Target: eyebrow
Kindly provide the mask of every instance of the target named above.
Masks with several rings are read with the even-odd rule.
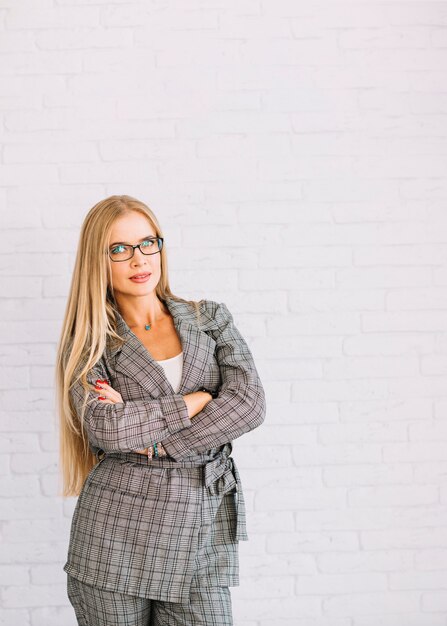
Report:
[[[156,235],[149,235],[140,239],[139,242],[149,239],[155,239],[156,237]],[[110,246],[114,246],[118,244],[128,245],[132,245],[126,242],[119,241],[111,244],[110,245]]]

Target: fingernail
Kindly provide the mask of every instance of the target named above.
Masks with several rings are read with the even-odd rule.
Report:
[[[107,398],[99,396],[98,399],[99,400],[104,400]]]
[[[95,390],[99,390],[98,391],[103,389],[100,385],[96,385],[95,388]]]

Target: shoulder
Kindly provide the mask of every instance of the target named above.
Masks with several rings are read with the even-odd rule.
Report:
[[[234,323],[233,317],[225,302],[220,302],[213,300],[206,299],[201,301],[201,307],[202,319],[206,319],[208,328],[214,328],[222,330],[230,324]]]
[[[174,300],[170,298],[169,305],[171,312],[179,315],[184,319],[193,323],[197,323],[202,330],[218,328],[234,320],[232,316],[226,304],[226,303],[210,299],[202,299],[198,301],[189,301],[181,299]]]
[[[220,305],[219,302],[213,300],[207,299],[203,299],[199,301],[199,303],[200,309],[213,317],[214,317],[215,314]]]
[[[206,299],[204,299],[199,302],[201,309],[206,313],[213,319],[218,319],[225,318],[232,315],[231,314],[226,304],[227,303]]]
[[[202,314],[207,318],[213,319],[218,312],[222,304],[214,300],[207,299],[195,300],[188,300],[177,297],[168,299],[170,312],[171,311],[187,317],[193,317],[198,313]]]

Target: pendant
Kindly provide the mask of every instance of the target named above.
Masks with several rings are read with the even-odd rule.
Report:
[[[152,327],[150,326],[152,325],[148,324],[146,325],[145,326],[145,330],[148,330]]]

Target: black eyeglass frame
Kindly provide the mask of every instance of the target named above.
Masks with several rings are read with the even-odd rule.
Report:
[[[151,238],[146,239],[140,243],[135,245],[124,243],[117,244],[111,248],[108,249],[107,253],[109,257],[112,262],[124,262],[133,258],[134,254],[136,248],[138,248],[142,254],[147,256],[150,255],[157,254],[162,251],[163,246],[164,238],[158,237]],[[111,250],[119,245],[126,246],[132,248],[132,252],[131,256],[125,259],[116,259],[112,258],[111,254]],[[158,241],[158,247],[159,249],[155,252],[150,252],[146,253],[141,249],[141,245],[145,242],[150,240]]]

